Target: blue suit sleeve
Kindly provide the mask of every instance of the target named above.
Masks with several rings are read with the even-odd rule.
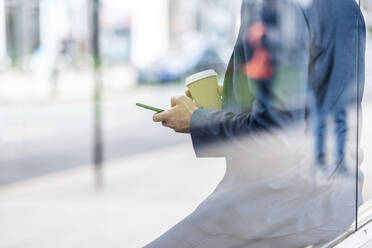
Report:
[[[297,95],[293,97],[293,91],[285,89],[295,84],[302,89],[306,88],[308,72],[309,44],[309,32],[305,14],[299,7],[294,7],[295,15],[300,21],[294,22],[298,42],[280,44],[280,48],[276,46],[280,52],[289,51],[286,55],[274,54],[277,58],[275,63],[276,77],[273,81],[286,81],[284,82],[269,82],[273,84],[286,85],[288,86],[273,86],[264,97],[259,95],[252,101],[252,108],[248,111],[230,111],[227,109],[220,110],[198,109],[193,114],[190,123],[190,128],[191,136],[195,152],[198,157],[231,157],[231,151],[244,153],[244,145],[240,142],[240,138],[259,133],[266,132],[286,127],[290,124],[296,121],[305,119],[305,108],[304,91],[300,92],[301,96]],[[237,43],[232,57],[230,63],[232,73],[231,80],[225,80],[224,87],[231,87],[230,93],[234,96],[234,90],[244,72],[244,66],[252,57],[252,53],[245,53],[245,51],[253,51],[246,41],[250,21],[243,8],[242,15],[242,23]],[[281,59],[289,61],[287,55],[298,56],[295,65],[281,66],[288,62],[282,62]],[[289,71],[296,71],[295,76],[291,77]],[[277,78],[283,77],[278,74],[284,74],[284,80]],[[255,83],[260,86],[260,81]],[[253,81],[249,77],[247,81]],[[284,34],[282,39],[285,40]],[[235,92],[236,95],[240,94]]]

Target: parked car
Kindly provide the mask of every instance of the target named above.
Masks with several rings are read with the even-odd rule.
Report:
[[[160,59],[147,68],[139,70],[138,81],[140,84],[157,83],[166,83],[180,81],[186,76],[207,69],[215,69],[220,75],[225,71],[226,63],[221,57],[215,46],[206,44],[205,40],[196,34],[186,34],[182,40],[184,45],[175,52],[169,54]]]

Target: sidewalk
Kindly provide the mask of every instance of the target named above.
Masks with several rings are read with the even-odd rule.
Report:
[[[196,160],[190,143],[107,163],[105,171],[105,185],[102,191],[94,191],[94,176],[90,166],[7,186],[0,188],[0,248],[76,248],[113,247],[136,248],[141,247],[163,233],[191,212],[215,187],[223,175],[225,169],[223,160],[209,159]]]

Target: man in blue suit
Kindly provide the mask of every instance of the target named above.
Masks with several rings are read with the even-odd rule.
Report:
[[[291,0],[244,0],[242,5],[241,26],[236,44],[226,72],[223,90],[223,105],[221,111],[200,108],[187,96],[176,96],[171,99],[171,109],[153,116],[154,121],[181,133],[190,133],[197,157],[226,157],[226,175],[213,193],[190,215],[166,233],[146,247],[211,247],[215,248],[250,247],[258,248],[275,247],[303,247],[315,244],[320,245],[337,236],[349,227],[355,218],[355,206],[362,204],[360,186],[357,200],[355,196],[355,176],[352,171],[359,170],[357,142],[359,123],[357,119],[361,104],[364,80],[365,26],[359,7],[354,0],[313,0],[306,4]],[[334,135],[325,135],[330,118],[336,122]],[[336,154],[328,160],[324,158],[329,154]],[[359,185],[363,182],[360,171]],[[334,141],[334,146],[325,146]]]

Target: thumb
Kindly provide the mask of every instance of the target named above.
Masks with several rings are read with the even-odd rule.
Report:
[[[220,96],[223,96],[223,86],[218,86],[218,92]]]
[[[190,98],[192,98],[192,96],[190,90],[186,90],[185,93],[186,96]]]

